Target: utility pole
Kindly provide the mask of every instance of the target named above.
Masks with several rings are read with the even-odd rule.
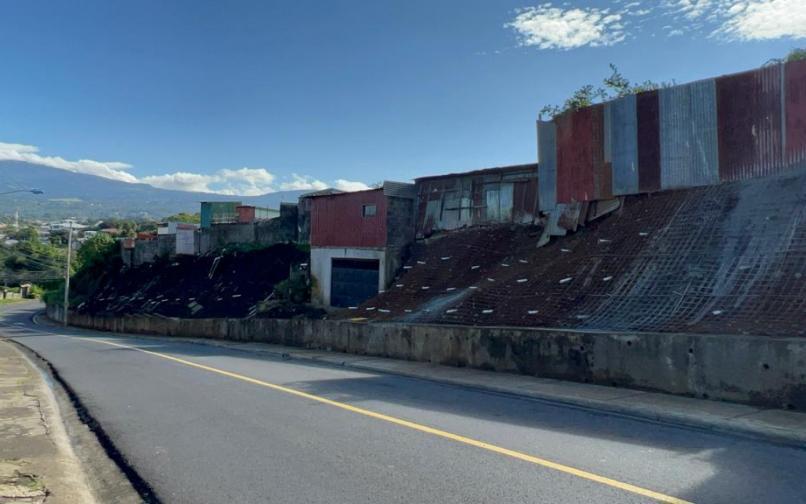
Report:
[[[72,246],[73,223],[71,220],[68,235],[68,240],[66,264],[65,275],[64,304],[63,326],[67,327],[68,323],[69,300],[70,278],[70,270]]]

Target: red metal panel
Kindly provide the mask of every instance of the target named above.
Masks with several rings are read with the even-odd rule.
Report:
[[[557,130],[557,203],[570,203],[576,201],[587,201],[593,199],[595,194],[593,138],[593,125],[596,114],[591,106],[580,110],[564,113],[555,119]],[[601,111],[598,115],[602,118]]]
[[[316,197],[312,198],[311,219],[311,245],[321,247],[382,247],[386,245],[387,225],[387,201],[382,189]],[[375,205],[376,212],[374,216],[363,217],[363,209],[364,205]]]
[[[806,160],[806,60],[790,62],[786,64],[785,71],[786,142],[787,161],[792,163]]]
[[[591,150],[591,168],[593,172],[594,184],[594,199],[609,199],[613,197],[612,188],[612,163],[605,163],[604,154],[604,105],[595,105],[591,107],[591,140],[589,147]]]
[[[776,65],[716,79],[717,90],[719,171],[720,180],[725,181],[741,180],[770,174],[780,171],[783,165],[782,134],[781,128],[782,124],[782,65]]]
[[[654,192],[660,190],[660,143],[659,120],[659,99],[657,90],[638,93],[636,97],[637,103],[638,166],[639,192]]]
[[[236,210],[238,214],[238,223],[250,223],[255,221],[255,206],[237,206]]]

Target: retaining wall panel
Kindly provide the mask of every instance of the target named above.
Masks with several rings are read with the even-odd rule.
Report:
[[[635,94],[606,103],[605,118],[605,162],[611,162],[613,180],[612,187],[612,195],[638,194],[639,190],[638,163],[637,100]]]
[[[714,80],[711,79],[659,90],[659,110],[661,189],[672,189],[714,184],[719,181],[718,154],[718,142],[716,112],[716,86]]]
[[[661,149],[660,145],[659,114],[659,91],[649,91],[636,94],[638,166],[638,192],[655,192],[660,190],[661,177],[660,172],[660,155]]]
[[[781,170],[783,165],[782,127],[783,123],[782,108],[782,65],[775,65],[748,72],[717,78],[716,83],[718,119],[719,175],[721,181],[732,181],[773,174]]]
[[[596,182],[594,170],[594,122],[597,116],[603,117],[598,107],[587,107],[579,110],[566,112],[554,119],[557,129],[556,137],[557,141],[557,203],[568,203],[580,201],[588,201],[594,199],[596,192]],[[602,162],[604,156],[602,148]]]
[[[556,207],[557,199],[557,149],[556,126],[554,122],[548,121],[538,121],[537,125],[538,139],[538,184],[539,198],[538,196],[539,208],[542,211],[550,211]]]
[[[786,113],[785,130],[786,155],[788,163],[800,163],[806,161],[806,59],[787,63],[784,70],[785,74],[785,105]]]

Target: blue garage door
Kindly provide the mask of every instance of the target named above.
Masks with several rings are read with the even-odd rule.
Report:
[[[356,306],[378,294],[379,268],[379,260],[332,259],[331,290],[331,305],[338,307]]]

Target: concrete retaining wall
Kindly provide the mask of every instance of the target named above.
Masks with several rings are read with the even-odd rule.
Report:
[[[345,321],[257,319],[174,319],[149,316],[99,317],[70,313],[70,323],[76,326],[107,331],[262,342],[501,371],[584,382],[660,391],[674,394],[749,403],[763,406],[806,409],[806,339],[782,338],[661,333],[583,332],[544,329],[523,329],[389,323],[358,324]],[[48,316],[60,321],[61,307],[48,307]]]

